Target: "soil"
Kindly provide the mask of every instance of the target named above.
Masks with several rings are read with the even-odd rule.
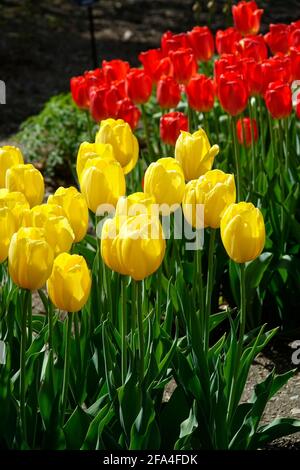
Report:
[[[0,79],[6,82],[6,105],[1,105],[0,120],[0,142],[10,140],[22,121],[29,116],[38,113],[49,98],[58,93],[68,91],[70,77],[94,67],[91,53],[88,14],[86,8],[76,6],[73,0],[1,0],[0,13],[1,38],[0,43]],[[129,61],[133,65],[137,65],[137,56],[140,51],[159,46],[160,36],[164,31],[169,29],[175,32],[186,31],[196,24],[193,7],[195,0],[109,0],[101,0],[93,7],[98,64],[104,59],[122,58]],[[245,393],[244,400],[248,399],[252,393],[254,385],[263,379],[274,366],[279,373],[294,367],[291,361],[293,350],[289,342],[283,339],[274,341],[264,354],[259,355],[251,370]],[[264,422],[268,422],[276,417],[285,416],[300,418],[300,369],[283,389],[272,400],[268,406],[264,415]],[[259,7],[265,8],[261,30],[265,33],[270,22],[291,22],[300,18],[299,0],[278,0],[271,2],[258,0]],[[292,449],[300,449],[300,432],[292,436],[275,441],[267,447],[273,449],[285,448]],[[225,18],[222,12],[225,0],[217,0],[215,10],[211,26],[214,31],[225,26]],[[204,7],[198,16],[198,24],[207,24],[209,20],[205,1],[197,2]],[[42,307],[36,298],[35,311],[42,311]],[[171,394],[174,383],[167,388],[166,397]]]
[[[1,0],[0,13],[1,38],[0,43],[0,79],[6,82],[6,105],[1,105],[0,120],[0,139],[5,139],[12,133],[16,132],[20,123],[27,117],[40,111],[43,105],[52,95],[69,90],[69,80],[71,76],[80,74],[85,70],[94,66],[91,54],[88,13],[86,7],[78,7],[73,0]],[[138,53],[151,47],[158,47],[161,34],[168,29],[176,32],[188,30],[197,23],[206,25],[210,20],[207,8],[207,4],[215,5],[215,10],[211,18],[211,28],[215,31],[226,26],[226,18],[222,12],[226,0],[211,1],[179,0],[98,0],[93,8],[98,64],[104,59],[121,58],[129,60],[132,65],[136,65]],[[273,2],[258,0],[259,7],[265,8],[262,23],[262,31],[266,32],[269,22],[287,22],[294,21],[300,17],[299,0],[277,0]],[[195,15],[195,3],[201,6],[201,11]]]

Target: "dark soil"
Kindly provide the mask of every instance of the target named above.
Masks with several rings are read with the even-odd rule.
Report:
[[[68,90],[70,77],[94,66],[91,56],[88,13],[86,7],[78,7],[73,0],[1,0],[0,11],[0,79],[5,81],[7,92],[7,104],[1,106],[0,121],[0,138],[5,139],[10,134],[17,131],[19,124],[27,117],[38,112],[46,101],[53,95]],[[202,9],[195,19],[195,0],[118,0],[99,0],[94,7],[97,54],[99,65],[102,59],[122,58],[128,60],[133,64],[137,64],[137,56],[140,51],[159,46],[160,36],[167,29],[177,32],[187,30],[197,23],[206,24],[211,20],[211,26],[214,31],[219,28],[225,27],[227,19],[222,12],[225,0],[215,1],[215,12],[210,18],[207,12],[207,1],[198,1]],[[289,22],[300,17],[299,0],[278,0],[270,2],[258,0],[259,5],[266,9],[263,18],[262,30],[265,31],[269,22]]]

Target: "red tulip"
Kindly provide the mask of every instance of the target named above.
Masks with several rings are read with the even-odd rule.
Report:
[[[230,27],[224,30],[218,30],[216,34],[216,47],[218,54],[232,54],[234,51],[234,44],[242,38],[242,37],[239,31],[232,27]]]
[[[241,57],[246,58],[254,58],[257,62],[261,62],[266,59],[267,59],[268,55],[268,51],[264,39],[262,35],[254,36],[245,37],[235,44],[235,49],[237,53],[241,55]]]
[[[162,36],[161,41],[161,48],[164,55],[166,56],[168,55],[170,51],[175,51],[181,48],[186,48],[190,47],[188,37],[186,33],[183,33],[175,34],[170,31],[166,31]]]
[[[265,34],[264,38],[270,49],[273,54],[281,53],[286,54],[289,49],[289,26],[285,24],[270,24],[269,29],[269,33]]]
[[[175,108],[178,104],[181,98],[181,93],[180,88],[178,84],[174,78],[169,76],[167,76],[162,78],[158,81],[157,86],[156,95],[158,103],[161,108],[165,108],[167,109],[171,108]]]
[[[262,64],[257,62],[252,58],[246,58],[242,60],[244,68],[244,75],[246,79],[248,87],[249,93],[251,95],[257,95],[262,93],[263,85]]]
[[[86,81],[89,88],[93,86],[101,86],[104,82],[104,77],[103,70],[99,68],[93,70],[87,71],[84,73],[84,77]]]
[[[295,47],[299,49],[300,47],[300,23],[297,27],[295,22],[294,24],[295,26],[291,30],[289,34],[288,43],[289,41],[289,47]]]
[[[296,109],[296,115],[299,120],[300,118],[300,98],[299,94],[298,94],[296,106],[295,111]]]
[[[70,81],[70,86],[72,97],[76,105],[80,108],[84,109],[88,109],[89,107],[89,91],[88,84],[84,77],[85,76],[79,76],[75,77],[72,77]]]
[[[133,130],[137,127],[141,114],[140,110],[137,108],[129,98],[126,98],[118,102],[118,108],[117,117],[127,122]]]
[[[198,74],[191,78],[190,83],[186,86],[186,90],[189,106],[197,111],[206,112],[210,111],[213,108],[215,95],[214,84],[211,78],[207,77],[206,75]]]
[[[136,104],[140,104],[144,103],[148,101],[151,95],[152,89],[152,81],[149,75],[146,74],[144,70],[136,68],[132,68],[127,75],[126,83],[127,89],[127,93],[130,99]]]
[[[240,33],[244,35],[253,34],[257,34],[260,28],[260,22],[263,11],[262,9],[258,9],[257,5],[255,1],[245,2],[247,1],[242,1],[232,7],[233,18],[235,27]]]
[[[289,57],[280,56],[276,56],[266,60],[260,64],[260,77],[261,87],[260,94],[264,95],[265,92],[269,84],[278,80],[286,83],[291,81],[292,75],[291,65],[291,61]]]
[[[266,91],[264,96],[266,105],[269,112],[274,119],[279,119],[284,118],[290,115],[292,111],[292,100],[291,89],[289,85],[281,81],[276,81],[269,84]]]
[[[175,80],[179,83],[187,84],[192,76],[196,74],[197,68],[197,64],[195,58],[193,54],[192,49],[186,49],[182,48],[175,51],[171,51],[170,56],[172,63],[173,67],[173,71]]]
[[[292,80],[300,80],[300,49],[292,48],[291,47],[290,54],[291,61],[292,75]]]
[[[110,117],[114,118],[117,116],[118,108],[118,103],[120,99],[120,96],[116,88],[108,85],[102,85],[104,86],[91,88],[89,96],[90,100],[90,112],[94,120],[98,122],[102,120]]]
[[[226,72],[231,70],[240,64],[240,61],[236,55],[230,54],[223,54],[220,58],[215,61],[214,66],[214,73],[216,81],[217,83],[218,81],[220,76]]]
[[[125,61],[117,59],[116,59],[109,61],[103,60],[102,65],[103,74],[105,79],[108,83],[111,83],[112,81],[125,79],[130,67],[129,63]]]
[[[192,30],[188,32],[188,37],[191,48],[192,47],[195,58],[200,61],[209,61],[214,53],[214,39],[212,34],[210,30],[207,26],[199,27],[201,26],[195,26]]]
[[[240,114],[246,108],[249,95],[247,85],[243,77],[233,72],[226,72],[220,76],[218,84],[218,95],[221,105],[226,112],[233,116]]]
[[[180,134],[180,130],[188,131],[188,118],[183,113],[179,112],[171,112],[164,115],[160,118],[160,136],[162,141],[167,144],[175,145],[176,141]]]
[[[172,66],[171,61],[169,57],[165,57],[160,49],[151,49],[145,52],[141,52],[139,55],[139,59],[143,66],[145,71],[152,79],[155,84],[163,75],[172,75]]]
[[[251,146],[252,138],[252,133],[253,135],[253,139],[255,143],[258,139],[258,129],[257,124],[255,119],[251,119],[247,117],[246,118],[240,119],[237,122],[236,130],[237,132],[237,137],[240,144],[249,147]],[[252,130],[251,132],[251,128],[252,126]]]

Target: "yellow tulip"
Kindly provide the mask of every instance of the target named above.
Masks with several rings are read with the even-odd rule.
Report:
[[[135,166],[138,160],[139,148],[138,142],[128,123],[120,119],[114,120],[116,119],[109,118],[101,122],[100,128],[96,136],[96,143],[112,144],[115,158],[120,164],[125,174],[129,173]]]
[[[234,176],[216,169],[207,172],[197,180],[193,180],[188,183],[184,194],[182,206],[185,217],[187,220],[193,227],[200,228],[201,220],[196,220],[197,206],[203,205],[204,213],[204,227],[210,227],[215,229],[220,227],[221,218],[224,212],[229,205],[235,202],[236,198],[236,190]]]
[[[265,240],[265,228],[263,216],[259,209],[255,207],[252,203],[241,202],[239,203],[230,205],[225,212],[221,220],[221,236],[223,244],[229,257],[237,263],[244,263],[253,260],[259,256],[264,248]]]
[[[126,187],[124,174],[120,165],[117,161],[110,161],[100,158],[96,158],[88,161],[81,176],[81,180],[80,184],[82,193],[90,210],[96,213],[98,207],[102,204],[109,204],[115,207],[119,197],[125,195]]]
[[[90,294],[91,284],[91,276],[85,260],[81,255],[71,255],[67,253],[62,253],[54,261],[51,275],[47,282],[47,291],[52,302],[58,309],[70,312],[75,312],[81,310],[86,303]]]
[[[122,225],[118,224],[117,218],[109,219],[104,223],[101,240],[101,254],[105,263],[112,269],[122,274],[130,276],[137,281],[145,278],[155,272],[161,265],[165,252],[166,245],[161,226],[158,217],[150,217],[146,214],[142,214],[137,216],[128,217]]]
[[[13,166],[20,164],[23,164],[23,156],[19,148],[12,146],[2,146],[4,147],[0,147],[0,188],[4,188],[5,187],[6,175],[7,170]]]
[[[12,167],[7,171],[6,176],[6,188],[10,191],[18,191],[23,193],[29,203],[30,207],[41,204],[44,196],[44,181],[42,175],[33,165],[29,164],[21,164]]]
[[[47,241],[53,249],[54,255],[55,257],[62,253],[70,250],[74,241],[74,234],[69,222],[62,207],[54,204],[45,204],[36,206],[30,210],[25,211],[22,220],[22,226],[29,227],[45,228],[45,236]]]
[[[152,162],[145,172],[144,187],[145,192],[151,194],[159,205],[165,204],[169,206],[169,209],[165,208],[166,210],[162,211],[164,215],[174,211],[177,206],[181,204],[185,187],[185,177],[181,165],[173,158],[162,158],[153,163]]]
[[[115,217],[124,217],[133,216],[141,214],[145,214],[154,215],[153,205],[156,204],[154,197],[148,194],[141,192],[137,192],[132,194],[127,197],[120,197],[117,203]]]
[[[46,282],[52,271],[53,259],[53,250],[46,240],[45,231],[44,229],[30,227],[30,228],[21,227],[13,236],[10,243],[8,255],[9,273],[14,283],[25,289],[33,290],[40,289]]]
[[[89,159],[98,158],[100,157],[105,159],[114,160],[114,153],[113,148],[110,144],[94,143],[84,142],[80,145],[77,156],[76,169],[78,178],[80,181],[81,174],[83,170],[86,163]]]
[[[78,242],[82,240],[85,236],[87,232],[88,226],[88,209],[86,201],[82,194],[74,187],[65,188],[60,186],[53,195],[49,195],[47,203],[49,205],[57,205],[63,208],[65,214],[68,219],[74,233],[75,237],[74,242]]]
[[[0,225],[1,229],[0,234],[0,263],[3,263],[6,259],[8,255],[8,251],[10,242],[13,235],[17,229],[17,225],[14,217],[11,210],[5,207],[0,209]]]
[[[186,181],[197,179],[211,169],[214,161],[215,156],[219,153],[219,146],[215,145],[211,146],[204,130],[201,128],[192,134],[182,130],[176,142],[175,149],[175,158],[182,166]]]
[[[19,192],[10,192],[6,189],[0,189],[0,209],[5,207],[10,209],[15,219],[16,224],[18,229],[21,225],[22,219],[24,211],[29,210],[30,206],[26,198],[23,193]]]

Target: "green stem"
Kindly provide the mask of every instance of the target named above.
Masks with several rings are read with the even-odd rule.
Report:
[[[50,367],[52,378],[52,382],[54,378],[54,364],[53,353],[54,355],[53,346],[53,305],[49,298],[48,305],[48,338],[49,352],[50,356],[49,357],[50,363]]]
[[[252,168],[252,189],[254,193],[256,190],[256,178],[257,176],[256,165],[255,144],[254,139],[253,118],[254,118],[253,113],[251,98],[249,100],[249,106],[250,122],[251,142],[251,148]]]
[[[238,149],[238,145],[236,133],[236,117],[231,117],[231,127],[233,144],[234,150],[235,164],[236,168],[237,184],[237,202],[240,202],[242,197],[241,179],[240,162],[239,154]]]
[[[62,393],[61,412],[61,424],[63,427],[66,408],[68,393],[69,384],[70,364],[70,349],[71,343],[72,321],[72,314],[68,312],[67,317],[67,321],[65,343],[64,369],[63,378],[63,389]]]
[[[124,384],[126,379],[127,373],[127,344],[126,340],[127,330],[127,301],[126,290],[127,278],[124,276],[122,276],[121,283],[121,288],[122,310],[122,349],[121,353],[122,357],[121,371],[122,377],[122,383]]]
[[[239,314],[240,324],[239,335],[237,345],[237,351],[235,359],[234,368],[230,393],[227,415],[227,419],[231,419],[234,408],[236,404],[236,388],[241,357],[242,357],[243,347],[243,343],[245,331],[246,321],[246,295],[245,272],[245,264],[240,264],[240,310]],[[231,334],[234,334],[233,330]]]
[[[153,149],[151,143],[149,127],[148,119],[145,107],[146,106],[142,104],[141,107],[143,124],[145,133],[147,148],[150,159],[150,161],[153,161],[154,159]]]
[[[290,166],[289,159],[289,121],[288,117],[284,119],[283,119],[285,139],[285,170],[288,177],[289,167]]]
[[[158,325],[160,325],[161,316],[162,298],[162,266],[160,266],[157,272],[157,280],[156,299],[156,320]]]
[[[80,339],[80,333],[78,312],[77,312],[73,314],[74,318],[74,325],[75,341],[77,360],[77,365],[76,365],[78,372],[77,376],[78,375],[81,380],[81,358]]]
[[[207,117],[207,115],[204,111],[202,114],[203,114],[203,119],[204,129],[207,135],[210,142],[211,142],[211,140],[209,124]]]
[[[27,344],[28,346],[30,346],[32,342],[32,295],[31,291],[27,291],[26,301],[27,301],[26,307],[27,311],[28,333]]]
[[[92,132],[92,125],[89,111],[87,109],[86,113],[87,121],[88,133],[90,142],[93,142],[94,140]]]
[[[262,98],[260,98],[259,107],[259,120],[260,124],[259,127],[259,131],[261,142],[261,159],[263,163],[263,166],[265,163],[265,137],[264,130],[265,126],[264,125],[263,106],[263,102]]]
[[[144,337],[143,324],[142,301],[142,282],[140,281],[134,281],[136,285],[136,289],[135,290],[136,294],[137,316],[138,323],[139,343],[139,379],[140,385],[142,384],[144,377]]]
[[[211,300],[213,287],[214,271],[214,257],[215,243],[216,229],[211,229],[209,242],[208,263],[207,286],[206,292],[205,315],[205,331],[204,329],[205,347],[207,351],[209,342],[209,321],[211,313]]]
[[[20,292],[22,304],[21,307],[22,309],[22,305],[25,305],[25,310],[21,312],[21,341],[20,364],[20,408],[21,430],[22,438],[24,443],[27,443],[26,413],[25,405],[26,391],[26,329],[27,317],[28,299],[30,296],[31,292],[25,289],[23,298],[23,291]]]

